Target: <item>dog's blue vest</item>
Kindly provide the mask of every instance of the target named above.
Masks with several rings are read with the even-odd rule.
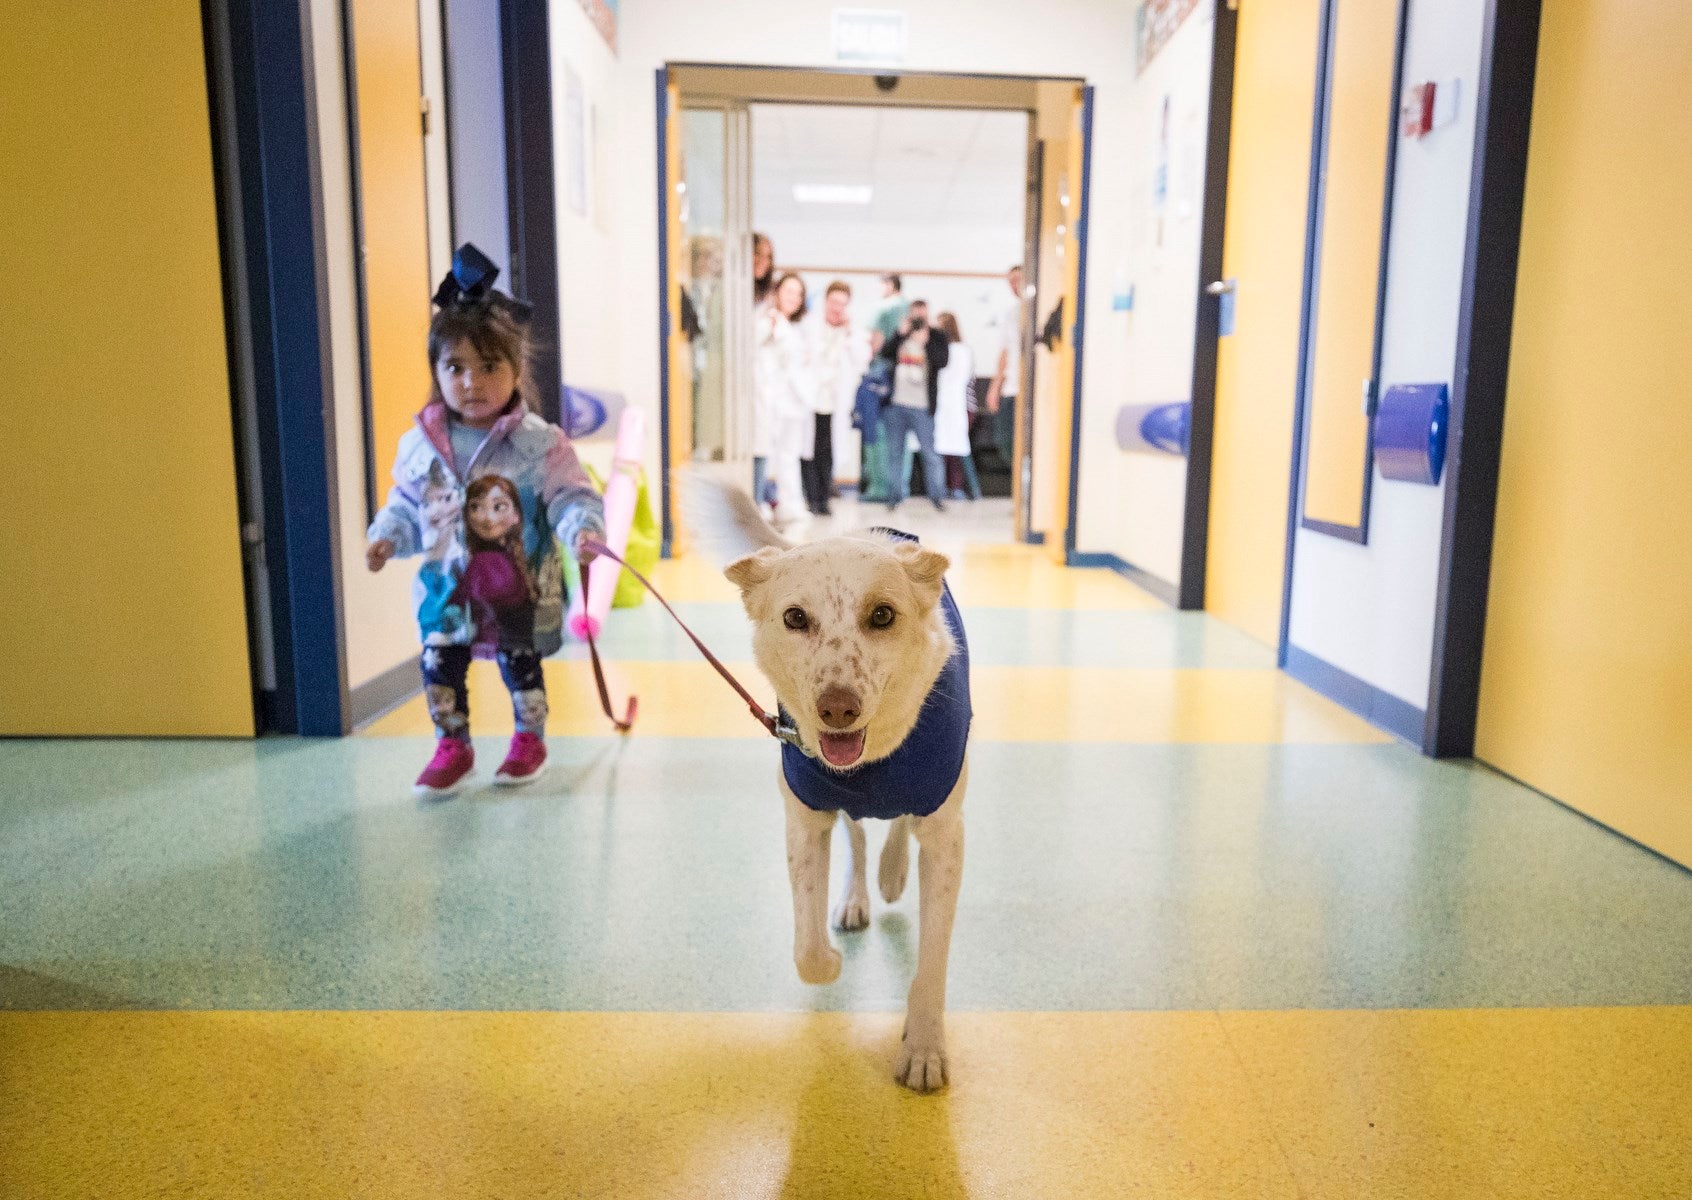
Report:
[[[886,758],[839,772],[788,743],[781,748],[785,781],[804,805],[818,811],[844,810],[853,819],[930,815],[946,801],[962,772],[972,714],[969,685],[969,655],[962,621],[949,589],[943,584],[940,606],[956,646],[941,671],[905,741]]]

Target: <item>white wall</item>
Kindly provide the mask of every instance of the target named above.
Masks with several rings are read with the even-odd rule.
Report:
[[[920,222],[862,222],[846,219],[826,221],[784,222],[754,215],[755,228],[771,237],[779,262],[820,267],[844,267],[876,273],[892,270],[904,275],[958,271],[999,275],[1023,258],[1023,231],[1020,221],[963,225]],[[1020,192],[1020,173],[1009,182]]]
[[[1475,122],[1475,104],[1485,0],[1412,0],[1406,48],[1404,82],[1462,80],[1458,119],[1419,142],[1400,139],[1395,177],[1380,389],[1401,383],[1452,381]],[[1290,638],[1291,644],[1419,708],[1425,708],[1430,673],[1444,489],[1384,480],[1375,475],[1368,545],[1360,546],[1300,528],[1296,536]]]
[[[1090,250],[1090,284],[1110,292],[1131,286],[1135,307],[1128,313],[1105,310],[1093,325],[1100,305],[1090,296],[1083,379],[1088,403],[1084,411],[1079,550],[1107,550],[1173,584],[1179,584],[1186,503],[1187,460],[1170,455],[1123,452],[1114,442],[1117,411],[1124,404],[1159,404],[1191,400],[1208,119],[1214,10],[1201,3],[1136,81],[1127,105],[1128,139],[1140,151],[1130,163],[1127,213],[1114,217],[1129,226],[1120,256],[1106,260],[1096,242]],[[1123,344],[1119,378],[1095,378],[1105,367],[1093,355],[1099,341]],[[1160,204],[1154,190],[1162,165],[1166,190]],[[1167,139],[1161,131],[1166,97],[1169,105]],[[1103,515],[1120,513],[1124,519],[1113,523]],[[1095,210],[1095,223],[1113,219]],[[1095,153],[1102,134],[1095,126]]]
[[[1111,435],[1109,421],[1122,398],[1128,369],[1125,340],[1110,334],[1110,270],[1127,257],[1127,213],[1134,150],[1128,109],[1133,81],[1134,5],[1127,0],[1051,0],[1035,15],[1019,0],[975,0],[969,3],[906,5],[909,38],[905,70],[1083,77],[1096,87],[1087,347],[1084,392],[1084,439]],[[615,169],[619,259],[615,280],[622,346],[622,385],[634,402],[656,406],[658,385],[657,318],[656,166],[652,135],[655,119],[655,72],[667,62],[712,62],[753,65],[831,67],[832,0],[742,0],[705,5],[632,3],[620,15],[618,78],[620,119]],[[1112,550],[1123,544],[1130,516],[1086,491],[1079,524],[1081,550]],[[563,24],[577,0],[553,0],[554,22]]]
[[[648,177],[655,173],[654,121],[625,126],[619,117],[619,63],[577,0],[561,0],[550,7],[554,160],[557,202],[561,346],[564,382],[577,386],[617,389],[626,379],[621,332],[623,313],[614,299],[636,243],[644,254],[654,252],[657,235],[656,212],[645,225],[627,222],[598,185],[606,151],[627,159],[641,149]],[[572,73],[582,82],[578,151],[573,153],[567,77]],[[572,156],[587,168],[581,189],[586,211],[578,211],[571,198]],[[650,314],[644,353],[656,372],[657,335],[655,312]]]

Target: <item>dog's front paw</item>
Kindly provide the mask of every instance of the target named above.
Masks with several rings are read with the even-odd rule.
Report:
[[[907,1031],[902,1043],[894,1074],[898,1082],[917,1092],[931,1092],[947,1086],[949,1080],[949,1065],[945,1050],[943,1035],[938,1030],[924,1034]]]
[[[842,964],[842,954],[831,945],[826,944],[808,951],[795,951],[795,964],[801,981],[810,984],[832,984],[839,976]]]
[[[860,931],[869,925],[870,907],[867,892],[854,886],[849,889],[833,915],[834,928],[844,932]]]

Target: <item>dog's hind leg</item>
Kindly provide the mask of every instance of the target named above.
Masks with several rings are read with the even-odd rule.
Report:
[[[967,764],[952,793],[937,811],[914,822],[919,847],[920,933],[917,970],[909,992],[903,1044],[895,1068],[895,1079],[914,1090],[930,1091],[947,1085],[949,1072],[944,1039],[944,1015],[949,951],[964,858],[964,835],[961,808],[967,776]]]
[[[879,860],[878,879],[880,893],[886,902],[893,903],[902,895],[907,879],[909,863],[909,843],[911,835],[912,817],[900,816],[890,823],[886,840]]]
[[[867,927],[869,920],[869,900],[867,886],[866,841],[863,823],[850,817],[842,811],[841,818],[846,827],[850,851],[849,871],[843,898],[833,914],[833,926],[841,931],[856,931]]]
[[[842,956],[830,943],[827,927],[827,913],[830,841],[836,813],[816,811],[799,802],[782,777],[780,787],[786,803],[786,846],[795,918],[794,961],[802,982],[825,985],[839,978]]]

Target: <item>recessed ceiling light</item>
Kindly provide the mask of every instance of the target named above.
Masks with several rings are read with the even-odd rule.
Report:
[[[870,185],[812,184],[797,184],[793,186],[793,198],[800,203],[867,205],[871,203],[873,189]]]

